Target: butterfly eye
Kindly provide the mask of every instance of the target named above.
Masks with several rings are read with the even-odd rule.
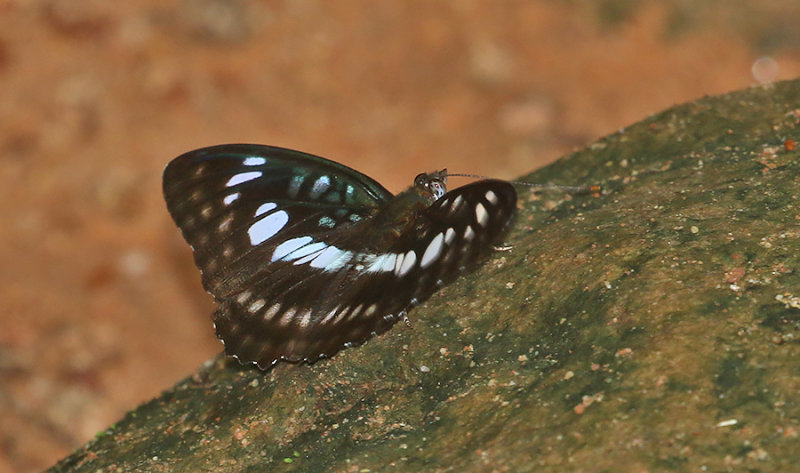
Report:
[[[440,198],[445,194],[446,190],[444,186],[438,181],[432,181],[430,185],[434,198],[438,200]]]

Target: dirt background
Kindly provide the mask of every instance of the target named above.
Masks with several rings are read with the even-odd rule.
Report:
[[[439,168],[511,178],[541,166],[573,149],[673,104],[766,81],[800,76],[800,3],[794,0],[748,2],[668,0],[441,2],[154,0],[111,2],[99,0],[0,0],[0,473],[40,471],[87,440],[131,408],[168,387],[220,350],[208,317],[214,306],[202,289],[189,250],[169,218],[160,193],[160,173],[171,158],[193,148],[227,142],[254,142],[286,146],[329,157],[364,171],[397,192],[419,172]]]

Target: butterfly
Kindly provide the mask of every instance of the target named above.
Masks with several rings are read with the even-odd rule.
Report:
[[[485,255],[509,223],[516,206],[517,194],[509,182],[485,179],[446,192],[447,170],[418,175],[410,189],[395,195],[369,177],[346,166],[317,156],[283,148],[250,144],[229,144],[196,149],[171,160],[163,174],[163,191],[169,213],[192,248],[204,287],[219,303],[212,317],[218,338],[224,343],[226,353],[244,364],[251,363],[266,371],[280,360],[312,362],[384,332],[435,291]]]

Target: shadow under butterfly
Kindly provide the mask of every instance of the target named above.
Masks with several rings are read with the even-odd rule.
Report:
[[[174,159],[164,171],[163,190],[169,212],[193,250],[205,289],[220,303],[212,317],[227,354],[266,371],[279,360],[312,362],[388,330],[412,308],[485,254],[510,221],[518,198],[512,184],[498,180],[482,180],[446,192],[446,170],[416,176],[413,187],[395,196],[371,178],[348,167],[317,156],[277,147],[247,144],[229,144],[193,150]]]

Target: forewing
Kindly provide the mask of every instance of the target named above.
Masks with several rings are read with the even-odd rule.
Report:
[[[278,262],[272,275],[242,293],[223,300],[214,317],[217,334],[224,341],[227,353],[244,362],[253,362],[264,370],[280,359],[313,361],[323,356],[331,356],[345,346],[361,343],[373,335],[384,332],[405,314],[410,307],[426,299],[439,287],[486,254],[510,220],[516,205],[516,193],[510,183],[487,179],[451,191],[417,215],[412,229],[401,234],[382,252],[359,251],[359,240],[347,234],[329,235],[330,241],[319,240],[318,252],[303,256],[291,254]],[[351,233],[369,235],[376,229],[356,226]],[[367,220],[359,225],[368,226],[374,222]]]
[[[163,189],[169,212],[194,251],[195,260],[202,273],[204,287],[217,298],[221,299],[248,289],[252,280],[265,279],[273,269],[269,263],[278,245],[284,242],[314,234],[329,233],[368,216],[393,195],[376,181],[350,168],[323,158],[287,149],[260,145],[232,144],[199,149],[180,156],[172,161],[164,172]]]

